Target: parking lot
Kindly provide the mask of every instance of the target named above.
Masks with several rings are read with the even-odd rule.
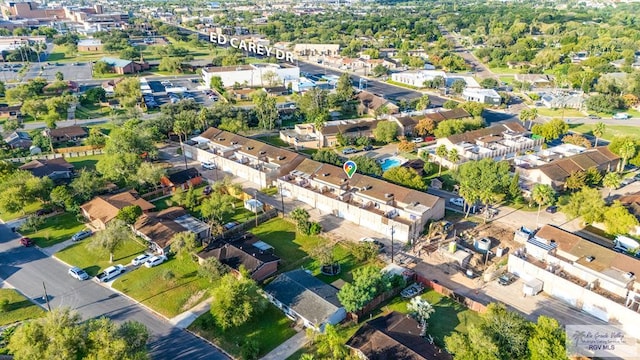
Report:
[[[19,75],[19,71],[26,65],[19,63],[4,63],[0,68],[0,79],[5,83],[9,81],[17,80]]]
[[[179,101],[180,99],[192,97],[197,102],[206,106],[211,106],[215,102],[211,100],[199,89],[200,83],[190,79],[172,79],[168,76],[166,80],[153,80],[148,82],[153,92],[153,97],[156,103],[160,106],[164,104],[171,103],[171,99],[165,90],[165,86],[161,82],[169,82],[174,87],[183,87],[187,89],[187,91],[183,93],[176,93],[175,98]],[[193,78],[196,79],[200,78]]]
[[[55,75],[57,72],[61,72],[65,80],[75,81],[92,80],[92,67],[89,62],[73,63],[63,63],[43,62],[40,64],[31,64],[29,69],[25,75],[24,81],[41,76],[49,81],[55,80]]]

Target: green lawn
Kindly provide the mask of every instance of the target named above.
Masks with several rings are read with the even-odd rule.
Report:
[[[508,75],[506,76],[499,76],[499,80],[502,82],[507,83],[505,84],[510,84],[514,81],[514,77],[512,76],[508,76]]]
[[[43,309],[33,303],[13,289],[0,289],[0,301],[8,300],[7,311],[0,312],[0,326],[8,325],[15,322],[43,316],[45,312]]]
[[[239,327],[230,329],[223,331],[215,325],[215,321],[209,312],[202,314],[188,329],[211,341],[218,345],[237,358],[241,355],[241,346],[248,340],[256,341],[259,346],[259,357],[263,356],[285,341],[296,333],[292,328],[292,323],[281,311],[270,303],[265,312],[254,318],[249,322]]]
[[[298,150],[298,152],[309,155],[309,156],[313,156],[314,154],[318,152],[318,149],[300,149],[302,150]]]
[[[78,119],[92,119],[105,117],[111,115],[111,109],[108,107],[102,107],[97,104],[91,104],[87,105],[77,105],[75,112],[75,117]]]
[[[235,206],[235,212],[232,214],[223,218],[223,223],[234,221],[242,223],[254,217],[255,215],[254,213],[244,208],[244,202],[240,199],[236,199]],[[152,202],[156,206],[156,210],[160,211],[168,208],[174,205],[171,195],[162,199]],[[187,210],[190,214],[198,218],[202,218],[200,211],[200,206],[196,206],[193,210]],[[201,197],[204,201],[204,196],[202,193],[204,189],[204,185],[195,189],[195,190]]]
[[[110,56],[103,52],[78,52],[73,56],[68,56],[64,54],[64,50],[62,46],[54,45],[54,49],[47,59],[50,62],[82,62],[95,61],[105,56]],[[117,57],[117,55],[114,56]]]
[[[275,136],[268,136],[260,137],[257,139],[261,141],[275,146],[282,147],[289,147],[290,145],[284,141],[278,136],[274,135]]]
[[[625,136],[629,136],[640,137],[640,127],[635,126],[621,125],[605,125],[605,131],[603,135],[603,139],[611,140],[616,137]],[[592,132],[596,124],[570,124],[570,128],[573,132],[589,135],[593,135]]]
[[[275,254],[281,258],[280,270],[284,272],[303,266],[310,266],[314,261],[307,257],[309,251],[326,240],[316,236],[308,236],[297,233],[295,225],[291,222],[280,218],[274,218],[252,229],[251,232],[262,240],[275,248]]]
[[[26,205],[21,211],[15,212],[3,212],[0,214],[0,218],[5,222],[11,221],[35,212],[43,207],[43,204],[39,201],[35,201]]]
[[[538,114],[542,116],[555,117],[560,118],[565,117],[563,118],[581,117],[579,118],[585,117],[585,113],[575,109],[557,109],[537,108]]]
[[[40,247],[46,247],[68,240],[77,232],[83,229],[85,225],[77,221],[76,214],[68,213],[52,216],[45,219],[44,223],[38,231],[32,233],[28,232],[24,232],[23,235],[30,238]]]
[[[513,75],[518,74],[520,73],[520,69],[511,69],[507,67],[488,67],[489,70],[494,73],[498,75]]]
[[[77,266],[84,269],[89,275],[94,276],[98,274],[103,269],[115,264],[121,264],[126,265],[135,257],[141,253],[147,248],[140,243],[132,240],[123,242],[123,245],[114,252],[114,264],[109,264],[109,254],[98,254],[88,249],[88,244],[92,241],[92,236],[56,253],[54,256],[72,266]]]
[[[65,158],[68,162],[74,165],[76,171],[83,169],[94,170],[97,162],[102,159],[104,155],[91,155],[93,156],[75,157],[69,157]]]
[[[167,317],[173,317],[185,311],[198,304],[208,296],[208,291],[212,286],[210,281],[198,275],[199,264],[190,258],[183,258],[170,258],[167,262],[152,268],[140,267],[124,275],[115,281],[113,287],[123,292]]]

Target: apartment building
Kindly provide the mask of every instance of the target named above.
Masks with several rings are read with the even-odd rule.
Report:
[[[294,152],[267,144],[232,133],[215,128],[209,128],[203,133],[187,142],[184,146],[184,153],[186,157],[204,162],[214,163],[220,169],[264,187],[274,184],[277,178],[287,174],[306,158]]]
[[[326,122],[324,127],[319,132],[313,124],[296,124],[292,130],[281,130],[279,138],[298,149],[332,147],[338,145],[338,134],[352,138],[365,136],[366,137],[373,137],[373,132],[379,122],[384,120],[362,119],[354,119],[350,120],[339,120]]]
[[[287,81],[297,81],[300,77],[300,69],[296,66],[284,63],[274,64],[262,63],[260,64],[241,65],[235,66],[207,67],[202,69],[202,78],[207,88],[210,88],[211,80],[214,76],[220,77],[224,87],[231,87],[237,84],[250,87],[261,87],[272,86],[270,73],[274,73],[279,80],[279,84],[283,84]]]
[[[497,161],[513,159],[517,154],[532,150],[539,151],[545,139],[535,139],[530,136],[530,132],[525,129],[519,122],[511,121],[464,133],[452,135],[446,138],[440,138],[435,145],[419,149],[419,154],[426,151],[429,152],[430,156],[437,162],[448,167],[455,167],[462,163],[472,160],[480,160],[484,158],[491,158]],[[456,164],[452,163],[446,158],[440,158],[436,153],[436,149],[443,144],[449,150],[456,149],[461,159]]]
[[[281,177],[277,181],[283,195],[305,203],[323,212],[354,223],[375,231],[388,238],[392,236],[398,241],[409,242],[419,238],[428,221],[444,218],[444,199],[419,191],[410,189],[368,176],[357,174],[349,179],[340,167],[306,159],[287,174]]]
[[[640,339],[640,329],[637,325],[640,321],[640,284],[636,276],[640,271],[640,259],[613,250],[613,244],[598,244],[555,226],[546,225],[537,231],[518,231],[515,235],[515,241],[524,242],[524,248],[509,255],[508,270],[520,276],[525,283],[536,280],[543,282],[543,290],[548,294],[563,301],[604,321],[622,326],[626,332]]]

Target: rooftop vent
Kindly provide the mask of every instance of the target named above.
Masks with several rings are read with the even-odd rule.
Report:
[[[221,141],[225,141],[225,138],[220,138],[217,140]]]
[[[385,198],[390,198],[394,196],[392,193],[386,193],[384,194]]]
[[[247,150],[251,150],[255,148],[253,146],[249,146],[248,145]]]
[[[593,256],[588,256],[587,258],[586,256],[586,261],[590,263],[591,262],[595,260],[595,257]]]
[[[624,274],[624,277],[627,279],[633,279],[634,277],[634,273],[632,272],[626,272],[628,273]]]
[[[343,183],[347,182],[347,179],[344,178],[340,181]]]
[[[279,156],[278,155],[277,160],[283,160],[287,157],[283,156]]]
[[[235,141],[231,141],[231,145],[235,145],[238,143]]]
[[[330,175],[330,173],[323,173],[322,176],[326,177]]]
[[[266,151],[260,151],[259,154],[261,155],[265,155],[266,153]]]

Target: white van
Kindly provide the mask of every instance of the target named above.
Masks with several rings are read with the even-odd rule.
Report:
[[[622,252],[636,252],[640,248],[640,244],[634,239],[621,235],[617,235],[614,241],[614,250]]]
[[[106,269],[96,277],[97,280],[101,282],[107,282],[111,280],[119,275],[125,273],[126,269],[123,265],[119,264],[114,266],[109,267]]]

